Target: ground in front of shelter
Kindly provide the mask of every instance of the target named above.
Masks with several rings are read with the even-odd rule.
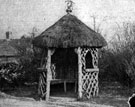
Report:
[[[127,100],[128,102],[128,98],[132,95],[134,89],[132,89],[132,90],[125,87],[122,87],[119,83],[114,81],[115,82],[104,82],[100,83],[100,89],[99,96],[86,101],[77,101],[75,97],[76,97],[76,94],[72,91],[73,92],[68,91],[66,94],[64,93],[62,87],[63,87],[61,84],[61,90],[58,91],[60,92],[54,92],[58,90],[52,90],[50,99],[48,102],[42,101],[40,101],[37,94],[37,90],[35,86],[24,87],[16,88],[18,89],[2,92],[0,94],[0,107],[128,107]],[[55,86],[54,86],[55,89],[57,87]],[[53,86],[51,87],[53,88]],[[69,88],[68,90],[70,90]]]

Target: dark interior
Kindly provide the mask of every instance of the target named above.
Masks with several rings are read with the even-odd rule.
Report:
[[[92,56],[90,50],[86,55],[85,59],[86,61],[86,69],[94,68],[93,67],[92,60]]]
[[[55,64],[56,68],[56,79],[77,79],[78,63],[78,58],[76,53],[75,53],[73,48],[70,48],[66,49],[68,48],[62,49],[64,48],[58,48],[60,49],[56,49],[54,54],[52,56],[52,64]]]

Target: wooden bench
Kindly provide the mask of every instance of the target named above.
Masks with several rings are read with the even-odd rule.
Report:
[[[66,83],[75,83],[75,92],[76,94],[77,84],[77,80],[75,79],[52,79],[50,83],[51,84],[58,84],[63,83],[64,85],[64,92],[67,92],[67,88]]]

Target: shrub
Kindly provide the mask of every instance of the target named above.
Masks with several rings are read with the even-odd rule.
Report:
[[[4,63],[0,64],[0,85],[1,89],[6,87],[4,86],[6,85],[10,85],[7,87],[11,86],[14,87],[19,86],[22,82],[24,77],[24,73],[26,72],[22,72],[22,66],[19,65],[15,63],[11,62],[12,63]]]
[[[39,65],[38,63],[41,61],[37,61],[37,57],[35,57],[35,54],[33,48],[32,42],[32,38],[30,37],[24,37],[20,39],[16,42],[14,42],[13,41],[12,46],[14,46],[18,52],[19,65],[23,66],[21,70],[21,71],[26,73],[24,73],[24,77],[23,82],[34,82],[36,81],[37,83],[38,79],[38,74],[37,69]]]
[[[130,29],[128,27],[124,27],[122,33],[118,32],[117,33],[118,38],[113,41],[110,42],[111,46],[111,47],[108,48],[108,47],[101,50],[101,55],[99,63],[100,69],[101,67],[101,73],[99,74],[103,74],[101,76],[102,78],[105,74],[109,79],[113,78],[115,79],[125,86],[132,87],[135,82],[135,48],[134,50],[135,44],[135,31],[134,33],[132,29],[128,30]],[[132,30],[132,33],[131,31],[129,30]]]

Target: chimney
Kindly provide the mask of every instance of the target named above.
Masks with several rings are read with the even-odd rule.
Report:
[[[6,40],[9,41],[10,39],[10,35],[11,37],[12,32],[8,31],[6,33]]]

